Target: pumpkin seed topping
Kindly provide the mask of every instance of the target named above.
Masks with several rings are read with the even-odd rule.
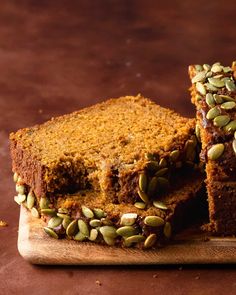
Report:
[[[162,210],[168,210],[168,208],[163,202],[159,201],[153,201],[153,203],[154,207],[155,207]]]
[[[56,214],[56,213],[55,209],[51,209],[47,208],[48,209],[41,209],[41,213],[44,215],[51,216],[55,216]]]
[[[93,211],[96,217],[100,219],[106,216],[105,212],[101,209],[99,208],[94,208]]]
[[[158,185],[158,181],[156,176],[153,176],[148,185],[147,195],[150,197],[150,196],[154,196],[152,195],[157,191]]]
[[[138,229],[136,229],[132,226],[125,226],[118,228],[116,231],[117,235],[119,235],[123,237],[127,237],[132,236],[138,233],[137,230]]]
[[[31,210],[31,215],[36,218],[39,218],[40,216],[38,211],[34,206]]]
[[[18,174],[15,172],[13,175],[13,181],[16,182],[18,181]]]
[[[204,84],[206,88],[208,91],[212,91],[213,92],[218,91],[218,88],[209,83],[206,83]]]
[[[69,225],[72,221],[72,219],[70,218],[64,218],[62,222],[62,225],[65,230],[66,230]]]
[[[79,231],[85,235],[87,238],[89,235],[89,229],[87,224],[84,220],[80,219],[78,221],[78,225]]]
[[[147,186],[147,177],[145,173],[141,173],[139,176],[139,188],[142,192],[146,192]]]
[[[152,171],[150,172],[155,172],[159,169],[159,165],[158,162],[154,161],[150,161],[148,162],[147,162],[146,166],[147,170]]]
[[[169,169],[167,168],[163,168],[159,170],[155,173],[155,177],[163,176],[164,175],[168,173]]]
[[[226,132],[231,132],[236,131],[236,120],[234,120],[230,122],[224,127],[224,129]]]
[[[145,240],[145,237],[141,235],[134,235],[132,236],[131,236],[125,239],[124,244],[127,248],[128,247],[132,246],[133,243],[137,243],[142,242]]]
[[[18,194],[23,195],[25,194],[25,189],[24,185],[22,185],[16,184],[16,192],[18,192]]]
[[[208,79],[209,83],[218,88],[220,88],[224,87],[225,84],[224,81],[221,80],[217,78],[211,77],[209,78]]]
[[[115,244],[115,239],[107,236],[103,236],[103,238],[106,244],[110,246],[114,246]]]
[[[91,219],[89,223],[91,227],[97,227],[101,226],[102,223],[101,220],[97,219],[92,219],[92,221]]]
[[[122,215],[121,218],[121,225],[126,225],[124,226],[132,225],[134,224],[137,218],[137,214],[135,213],[126,213]]]
[[[203,64],[203,69],[206,71],[210,71],[211,67],[209,64]]]
[[[107,237],[113,239],[117,237],[116,228],[113,226],[102,226],[101,228],[100,226],[100,230],[99,228],[101,235],[102,233],[103,237]]]
[[[23,203],[26,199],[26,195],[22,194],[24,195],[21,194],[18,194],[18,199],[19,203]]]
[[[156,227],[162,226],[164,225],[164,221],[161,217],[155,216],[147,216],[146,218],[145,216],[144,223],[149,226]]]
[[[145,209],[146,205],[145,203],[141,202],[135,202],[134,205],[136,208],[141,209]]]
[[[218,107],[215,107],[211,109],[207,112],[206,117],[208,120],[211,120],[220,115],[220,109],[219,111]]]
[[[70,216],[66,214],[61,213],[57,213],[57,216],[63,219],[68,218],[70,218]],[[46,210],[47,210],[47,209],[46,208]]]
[[[165,158],[161,158],[159,162],[159,168],[164,168],[168,166],[167,160]]]
[[[36,199],[34,194],[32,191],[28,193],[27,198],[27,207],[28,209],[32,209],[34,205]]]
[[[203,95],[207,94],[206,93],[206,90],[204,86],[201,82],[197,82],[196,84],[196,88],[199,93]],[[210,79],[209,77],[208,79]]]
[[[202,72],[198,72],[192,79],[192,83],[200,82],[204,82],[206,78],[206,72],[204,71],[200,71]]]
[[[232,144],[235,155],[236,153],[236,140],[234,139]]]
[[[196,66],[195,64],[195,70],[198,71],[202,71],[203,67],[202,66],[197,64]]]
[[[56,232],[52,229],[48,227],[44,227],[44,229],[45,233],[46,233],[51,237],[57,239],[59,238]]]
[[[235,108],[236,104],[236,102],[232,101],[228,102],[226,102],[222,104],[221,103],[221,108],[226,110],[230,110],[234,108]]]
[[[49,228],[54,228],[60,225],[61,224],[63,219],[59,217],[53,217],[49,220],[48,225]]]
[[[83,215],[88,218],[93,218],[94,216],[94,214],[92,210],[85,206],[83,206],[81,207]]]
[[[209,107],[214,107],[215,106],[215,102],[212,94],[211,93],[207,93],[206,96],[206,102]]]
[[[74,240],[82,242],[83,241],[87,238],[87,236],[83,234],[83,233],[79,231],[73,238]]]
[[[98,235],[98,230],[93,228],[93,230],[92,228],[90,232],[89,239],[91,241],[95,241],[97,239]]]
[[[75,235],[78,231],[78,224],[77,220],[74,220],[70,222],[66,229],[66,233],[68,237],[71,237]]]
[[[213,145],[208,151],[207,154],[209,159],[212,160],[218,160],[216,159],[220,158],[224,151],[224,144],[221,143]]]
[[[234,82],[230,80],[227,80],[225,83],[225,85],[228,91],[235,91],[236,90],[236,86]]]
[[[149,199],[148,200],[148,195],[145,193],[139,190],[138,189],[138,194],[140,198],[144,203],[148,203]]]
[[[49,207],[48,208],[49,202],[49,200],[45,197],[41,197],[39,203],[40,210],[41,209],[48,209]]]
[[[235,99],[227,95],[219,95],[223,100],[227,102],[228,101],[235,101]]]
[[[216,64],[212,66],[211,71],[214,73],[221,72],[223,69],[224,68],[220,65]]]
[[[170,155],[170,159],[174,162],[176,162],[178,159],[180,155],[180,151],[179,150],[175,150],[171,152]]]
[[[213,123],[214,121],[214,125],[218,127],[223,127],[229,123],[230,119],[231,118],[227,115],[221,115],[216,117],[215,116]]]
[[[224,74],[225,73],[227,73],[232,71],[231,67],[227,66],[228,67],[223,67]]]
[[[201,142],[200,133],[200,128],[198,124],[196,124],[195,129],[195,133],[197,138],[199,142]]]
[[[157,240],[157,235],[153,233],[154,234],[150,234],[146,239],[144,243],[144,248],[148,249],[149,248],[153,247]]]
[[[219,104],[223,103],[224,100],[223,99],[220,95],[216,94],[214,94],[213,97],[216,103]]]
[[[163,232],[165,236],[165,237],[169,239],[171,237],[172,231],[170,222],[166,222],[164,227]]]

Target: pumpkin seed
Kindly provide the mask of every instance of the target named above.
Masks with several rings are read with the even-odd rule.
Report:
[[[168,210],[168,208],[163,202],[159,201],[153,201],[153,203],[154,207],[155,207],[162,210]]]
[[[120,224],[123,225],[127,226],[129,225],[133,225],[135,222],[137,218],[137,214],[135,213],[126,213],[121,216],[121,220]]]
[[[97,219],[92,219],[92,221],[91,219],[89,223],[91,227],[97,227],[101,226],[102,223],[101,220]]]
[[[164,168],[168,166],[167,160],[165,158],[161,158],[159,162],[159,168]]]
[[[142,192],[146,192],[147,186],[147,177],[145,173],[141,173],[139,176],[139,188]]]
[[[18,181],[18,174],[15,172],[13,175],[13,181],[16,182]]]
[[[107,236],[103,236],[103,238],[106,244],[110,246],[114,246],[115,244],[115,239]]]
[[[64,218],[62,222],[62,225],[65,230],[66,230],[68,226],[72,221],[72,219],[70,218]]]
[[[232,68],[236,67],[236,61],[233,61],[232,64]]]
[[[64,214],[68,214],[69,213],[68,209],[64,208],[58,208],[58,213]]]
[[[18,192],[18,194],[23,195],[25,194],[25,189],[24,185],[22,185],[16,184],[16,192]]]
[[[138,233],[137,230],[138,229],[136,229],[132,226],[127,225],[129,226],[124,226],[117,229],[116,231],[117,235],[119,235],[123,237],[127,237],[132,236]]]
[[[206,73],[206,78],[212,77],[213,74],[212,71],[210,71]]]
[[[235,155],[236,153],[236,140],[234,138],[232,145]]]
[[[147,194],[149,196],[153,196],[153,195],[157,190],[158,186],[158,182],[157,177],[153,176],[148,185]]]
[[[35,196],[33,192],[32,191],[28,193],[27,198],[27,207],[28,209],[32,209],[34,205],[35,201]]]
[[[207,93],[206,96],[206,102],[209,107],[214,107],[215,106],[215,102],[212,94],[211,93]]]
[[[228,79],[225,83],[225,85],[228,91],[235,91],[236,90],[236,86],[234,82],[229,80]]]
[[[170,222],[166,222],[164,226],[163,232],[165,236],[165,237],[169,239],[171,237],[172,231]]]
[[[209,71],[211,68],[212,67],[208,64],[203,64],[203,68],[205,71]]]
[[[195,96],[196,100],[196,101],[200,101],[202,98],[202,96],[198,94]]]
[[[88,226],[84,220],[80,219],[78,221],[78,225],[79,231],[87,237],[89,236],[89,230]]]
[[[18,194],[18,199],[19,203],[23,203],[26,199],[26,195],[24,195]]]
[[[52,229],[48,227],[44,227],[45,234],[46,232],[49,236],[54,238],[57,239],[59,238],[56,232]]]
[[[219,95],[223,100],[227,102],[228,101],[235,101],[235,99],[227,95]]]
[[[101,235],[102,233],[103,237],[107,237],[113,239],[117,237],[116,228],[112,226],[102,226],[101,228],[100,226],[100,230],[99,228]]]
[[[169,180],[166,178],[162,177],[158,177],[157,179],[158,187],[160,187],[160,189],[164,190],[168,189],[169,185]]]
[[[92,210],[85,206],[80,207],[82,208],[82,212],[85,217],[89,218],[93,218],[94,216],[94,214]]]
[[[55,209],[41,209],[41,213],[44,215],[51,216],[55,216],[56,214],[56,213]]]
[[[87,236],[83,234],[83,233],[79,231],[73,238],[74,240],[82,242],[83,241],[87,238]]]
[[[161,217],[157,216],[147,216],[146,218],[145,216],[144,222],[146,225],[154,227],[159,227],[164,225],[164,221]]]
[[[68,218],[70,218],[70,216],[66,214],[61,213],[57,213],[57,216],[63,219]]]
[[[209,77],[211,78],[208,78],[209,83],[218,88],[224,87],[225,84],[224,81],[221,80],[213,77]]]
[[[220,62],[216,62],[211,66],[213,67],[217,65],[221,65],[221,63]]]
[[[14,200],[18,205],[22,205],[21,204],[18,199],[18,196],[16,196],[15,195]]]
[[[236,130],[234,133],[234,137],[236,140]]]
[[[98,230],[93,228],[93,230],[92,228],[90,232],[89,239],[91,241],[95,241],[97,239],[98,235]]]
[[[222,104],[221,103],[221,108],[226,110],[230,110],[234,108],[235,108],[236,104],[234,101],[229,101],[231,102],[226,102]]]
[[[197,64],[196,66],[195,64],[195,70],[198,71],[202,71],[203,67],[202,69],[202,66]]]
[[[128,247],[132,246],[132,244],[142,242],[145,240],[145,237],[141,235],[132,235],[134,236],[127,237],[124,242],[124,244],[127,248]]]
[[[216,64],[211,67],[211,71],[214,73],[221,72],[223,69],[224,68],[220,65]]]
[[[227,73],[232,71],[231,67],[227,66],[228,67],[223,67],[224,74],[225,73]]]
[[[204,86],[201,82],[197,82],[196,84],[196,88],[199,93],[203,95],[207,94],[206,93],[206,90]]]
[[[36,218],[39,218],[40,216],[38,211],[34,206],[31,210],[31,215]]]
[[[156,172],[159,168],[158,162],[154,161],[149,161],[148,163],[147,161],[146,167],[148,171],[152,172]]]
[[[218,107],[215,107],[211,109],[207,112],[206,117],[208,120],[211,120],[220,115],[220,109],[219,111]]]
[[[100,219],[106,216],[105,212],[101,209],[97,208],[94,208],[93,211],[96,217]]]
[[[209,159],[212,160],[216,160],[223,154],[224,150],[224,144],[221,143],[213,145],[208,151],[207,154]]]
[[[192,79],[192,83],[200,82],[204,82],[206,78],[206,72],[204,71],[200,71],[202,72],[198,72]]]
[[[154,161],[153,160],[155,161],[155,156],[152,154],[148,152],[148,153],[145,154],[145,158],[150,161]]]
[[[223,74],[218,74],[213,77],[216,79],[218,79],[223,77]],[[224,81],[224,80],[223,79],[223,81]]]
[[[113,224],[114,223],[110,220],[106,218],[101,218],[101,221],[103,225],[105,225],[112,226]]]
[[[138,194],[141,199],[144,203],[148,203],[149,199],[148,200],[148,195],[145,193],[139,190],[138,189]]]
[[[157,235],[153,233],[154,234],[150,234],[146,239],[144,243],[144,248],[148,249],[149,248],[153,247],[157,240]]]
[[[48,209],[49,207],[48,208],[49,202],[48,198],[44,197],[41,197],[40,200],[39,205],[41,210],[42,209]]]
[[[195,133],[197,138],[199,142],[201,142],[200,133],[200,128],[198,124],[196,124],[195,129]]]
[[[228,132],[232,132],[236,131],[236,120],[229,122],[224,128],[225,131]]]
[[[155,173],[155,177],[163,176],[164,175],[168,173],[169,169],[167,168],[163,168],[159,170]]]
[[[175,150],[170,153],[170,157],[171,161],[176,162],[178,159],[180,155],[180,151],[179,150]],[[159,176],[161,176],[160,174]]]
[[[145,209],[146,205],[145,203],[141,202],[135,202],[134,205],[136,208],[141,209]]]
[[[213,97],[216,103],[219,104],[223,103],[224,100],[223,99],[220,95],[216,94],[214,94]]]
[[[61,224],[63,219],[59,217],[53,217],[49,220],[48,225],[49,228],[54,228],[60,225]]]
[[[66,233],[68,237],[71,237],[75,235],[78,231],[78,224],[77,220],[74,220],[70,222],[66,229]]]
[[[206,88],[208,91],[212,91],[213,92],[218,91],[218,88],[209,83],[206,83],[204,84]]]
[[[223,127],[229,123],[230,119],[231,118],[227,115],[221,115],[216,117],[215,116],[213,123],[214,121],[214,125],[218,127]]]

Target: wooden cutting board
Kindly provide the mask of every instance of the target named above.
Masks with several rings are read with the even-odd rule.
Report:
[[[193,230],[189,230],[175,237],[171,244],[163,248],[156,250],[140,250],[132,248],[126,248],[124,249],[106,246],[97,245],[90,242],[78,242],[66,240],[59,240],[53,239],[47,236],[42,229],[43,223],[40,219],[33,218],[29,212],[23,207],[21,207],[19,224],[18,249],[23,258],[34,264],[85,265],[120,265],[124,264],[128,265],[149,264],[184,264],[195,263],[199,264],[224,263],[236,263],[236,238],[224,238],[208,237],[204,234],[200,234]]]

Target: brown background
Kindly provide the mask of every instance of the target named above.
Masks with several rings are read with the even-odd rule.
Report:
[[[220,61],[228,65],[236,56],[236,0],[220,1],[148,1],[122,0],[84,1],[15,1],[1,0],[0,5],[0,182],[0,219],[7,221],[10,226],[0,229],[0,294],[136,294],[236,294],[236,272],[234,266],[188,266],[125,267],[57,267],[28,265],[19,255],[16,249],[19,209],[13,201],[14,192],[8,148],[8,132],[27,126],[42,122],[51,117],[75,110],[110,97],[141,93],[156,100],[160,105],[171,107],[185,115],[194,116],[194,110],[189,101],[187,69],[187,64]],[[102,282],[101,286],[95,284],[96,279]]]

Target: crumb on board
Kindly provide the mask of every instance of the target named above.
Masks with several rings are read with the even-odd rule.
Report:
[[[4,227],[8,226],[7,222],[6,222],[2,220],[0,220],[0,227]]]
[[[155,274],[154,273],[153,278],[157,278],[158,276],[159,275]]]
[[[95,283],[100,286],[103,284],[98,280],[96,280]]]

